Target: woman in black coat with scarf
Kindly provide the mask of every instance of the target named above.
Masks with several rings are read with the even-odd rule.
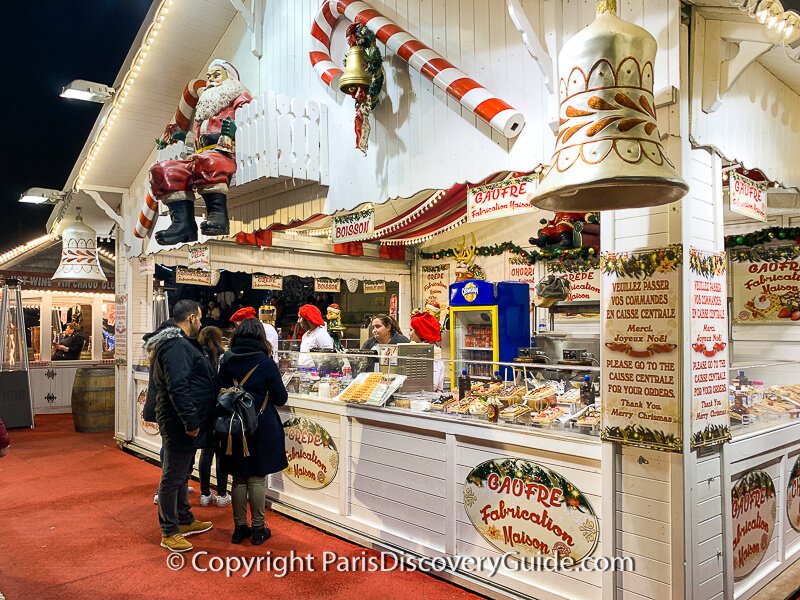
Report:
[[[220,359],[219,383],[222,388],[234,386],[234,380],[241,382],[250,370],[255,368],[243,387],[253,398],[260,412],[257,430],[246,439],[250,456],[244,456],[241,444],[233,444],[231,455],[225,455],[227,444],[223,444],[220,452],[223,470],[233,476],[232,504],[235,529],[232,538],[232,543],[240,543],[250,536],[254,545],[262,544],[271,534],[264,521],[265,492],[266,478],[268,474],[279,472],[288,466],[285,449],[284,432],[276,407],[285,405],[288,396],[260,321],[252,318],[240,322],[231,339],[230,350]],[[249,500],[253,529],[248,525],[246,508]]]

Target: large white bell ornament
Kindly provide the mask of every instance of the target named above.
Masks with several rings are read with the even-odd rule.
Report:
[[[546,210],[583,212],[646,207],[670,203],[683,198],[689,187],[675,169],[662,146],[657,124],[653,91],[654,80],[653,73],[657,44],[653,36],[641,28],[617,17],[615,0],[599,0],[595,21],[570,39],[559,54],[560,125],[553,156],[530,200],[533,205]]]
[[[107,280],[100,266],[97,248],[96,231],[84,223],[78,206],[75,222],[65,227],[62,233],[62,254],[60,263],[55,273],[50,279],[54,280],[89,281],[103,281]]]

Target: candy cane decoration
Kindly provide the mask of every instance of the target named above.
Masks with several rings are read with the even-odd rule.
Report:
[[[165,129],[162,138],[168,143],[171,134],[176,128],[185,132],[190,132],[192,121],[201,91],[206,86],[206,81],[201,79],[194,79],[187,84],[184,89],[174,116]],[[146,237],[153,225],[158,207],[158,203],[149,192],[146,196],[144,205],[141,210],[134,231],[134,236],[138,238]]]
[[[331,35],[337,21],[343,16],[370,29],[380,41],[437,86],[507,138],[513,138],[519,135],[525,124],[523,115],[504,101],[492,95],[489,91],[420,41],[385,17],[361,0],[325,0],[316,17],[311,30],[313,48],[309,55],[313,68],[327,85],[334,87],[343,72],[333,61],[330,56]]]

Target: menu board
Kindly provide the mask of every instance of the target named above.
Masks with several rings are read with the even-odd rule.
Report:
[[[800,322],[800,260],[787,260],[782,261],[734,262],[732,266],[733,284],[733,322],[748,324],[779,323],[790,325]]]
[[[603,440],[619,442],[628,445],[678,452],[682,451],[682,419],[679,339],[680,333],[679,315],[682,250],[680,245],[632,254],[607,253],[600,257],[603,276],[603,323],[605,346],[601,436]]]
[[[728,385],[728,347],[726,267],[725,253],[705,253],[693,248],[690,251],[691,318],[690,335],[691,348],[692,416],[691,448],[712,445],[729,441],[731,437],[730,429]]]
[[[448,306],[448,290],[451,283],[451,276],[450,263],[438,263],[433,265],[423,265],[421,268],[423,280],[423,295],[426,301],[435,300],[443,310]]]
[[[734,579],[740,579],[750,574],[762,560],[771,542],[776,520],[776,495],[773,481],[769,474],[764,471],[749,471],[733,487],[731,493],[731,505],[733,524],[733,544],[732,542]]]
[[[127,340],[128,336],[127,329],[127,294],[119,294],[115,296],[114,317],[114,329],[115,337],[114,350],[115,364],[122,365],[127,364]]]

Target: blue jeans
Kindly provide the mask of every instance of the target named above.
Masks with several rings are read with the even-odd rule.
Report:
[[[172,450],[167,445],[164,449],[162,465],[162,475],[158,492],[159,522],[163,536],[167,537],[179,533],[179,524],[191,524],[195,520],[189,503],[187,486],[194,465],[195,453],[194,449],[186,451]]]

